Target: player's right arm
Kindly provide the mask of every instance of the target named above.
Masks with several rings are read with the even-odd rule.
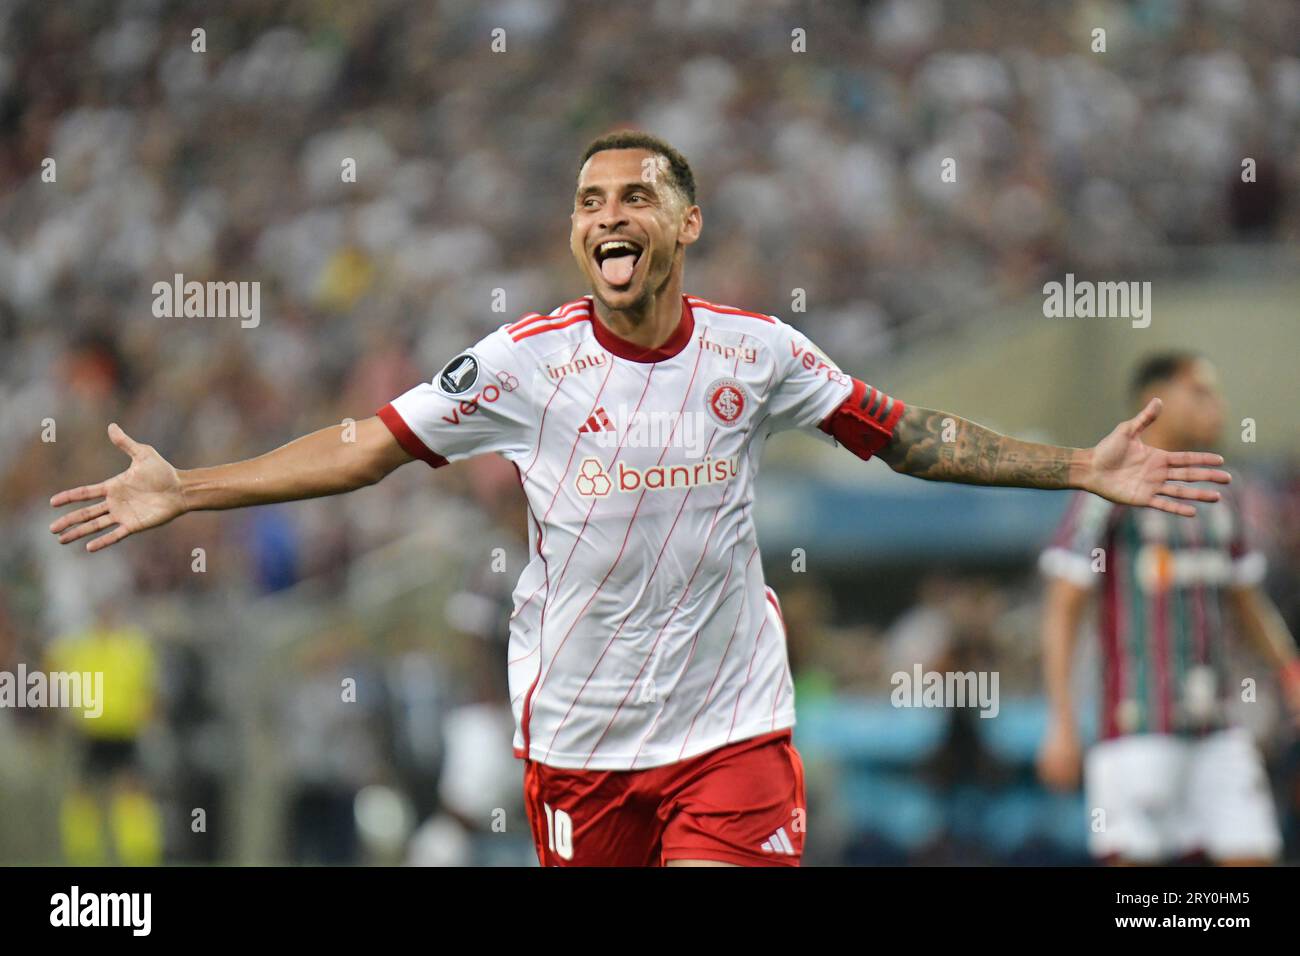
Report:
[[[1070,678],[1076,643],[1090,590],[1058,576],[1049,582],[1043,613],[1043,673],[1049,708],[1049,727],[1038,755],[1037,764],[1040,777],[1047,786],[1060,790],[1071,790],[1078,785],[1082,753],[1076,723]]]
[[[212,467],[179,472],[152,447],[135,442],[115,424],[109,427],[109,438],[132,459],[128,470],[97,484],[61,491],[50,500],[54,508],[74,502],[95,502],[58,518],[49,528],[65,544],[102,531],[107,531],[86,544],[87,551],[101,550],[136,532],[163,525],[187,511],[227,509],[339,494],[373,484],[401,465],[418,458],[435,468],[479,453],[498,452],[509,458],[525,454],[532,448],[533,418],[528,377],[507,324],[453,358],[433,380],[413,387],[363,421],[321,429],[254,459]]]
[[[373,484],[401,465],[414,460],[377,416],[347,426],[338,425],[320,429],[258,457],[234,463],[189,470],[177,470],[151,446],[135,442],[115,423],[108,426],[109,439],[132,459],[129,468],[117,475],[98,483],[61,491],[51,498],[51,507],[90,500],[94,503],[65,514],[49,526],[63,545],[111,528],[85,545],[92,552],[111,546],[131,534],[162,525],[187,512],[228,509],[339,494]]]

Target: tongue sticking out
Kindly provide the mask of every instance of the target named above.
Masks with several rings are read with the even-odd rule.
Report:
[[[612,285],[621,286],[630,282],[637,259],[636,255],[630,254],[615,256],[604,259],[600,266],[602,274],[606,281]]]

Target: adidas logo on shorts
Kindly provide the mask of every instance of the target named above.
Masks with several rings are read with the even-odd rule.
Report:
[[[761,844],[762,851],[766,853],[793,855],[795,850],[784,828],[781,827],[766,841]]]

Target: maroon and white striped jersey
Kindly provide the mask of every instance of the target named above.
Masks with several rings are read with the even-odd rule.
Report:
[[[1236,497],[1230,489],[1219,489],[1222,499],[1214,504],[1199,504],[1195,517],[1176,516],[1152,509],[1121,506],[1085,492],[1076,493],[1050,546],[1041,554],[1040,567],[1045,574],[1101,591],[1097,622],[1102,670],[1099,731],[1102,739],[1137,733],[1206,733],[1226,727],[1225,699],[1232,686],[1228,676],[1226,590],[1260,583],[1267,569],[1263,553],[1250,547]]]
[[[405,450],[435,467],[480,453],[497,452],[516,465],[529,506],[530,560],[516,585],[510,629],[509,680],[516,722],[515,753],[554,767],[623,770],[665,765],[753,736],[794,725],[794,696],[779,605],[764,581],[753,519],[754,482],[765,437],[784,428],[817,429],[852,393],[861,396],[862,411],[886,419],[888,397],[858,385],[819,352],[804,334],[777,318],[683,296],[680,324],[664,346],[650,351],[618,337],[595,318],[590,295],[543,315],[533,313],[496,330],[450,361],[435,379],[394,399],[378,413]]]

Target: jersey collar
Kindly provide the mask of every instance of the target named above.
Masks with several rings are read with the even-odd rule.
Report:
[[[693,311],[686,296],[682,295],[682,314],[676,329],[661,346],[651,349],[645,348],[618,335],[604,325],[596,313],[593,296],[586,295],[591,305],[591,322],[596,339],[603,348],[621,358],[635,362],[652,363],[671,358],[681,352],[693,336],[694,326]]]

